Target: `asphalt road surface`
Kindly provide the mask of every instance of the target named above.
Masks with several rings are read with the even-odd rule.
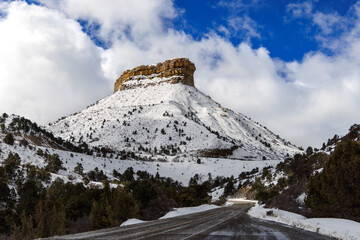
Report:
[[[108,239],[120,240],[127,239],[154,239],[158,240],[167,239],[181,240],[208,239],[212,240],[243,239],[249,240],[256,239],[276,239],[283,240],[288,239],[292,240],[323,239],[330,239],[319,234],[299,229],[278,223],[251,218],[246,212],[251,206],[250,204],[236,204],[231,206],[219,208],[203,212],[172,218],[152,221],[144,223],[89,232],[72,235],[67,235],[59,237],[49,238],[52,239]]]

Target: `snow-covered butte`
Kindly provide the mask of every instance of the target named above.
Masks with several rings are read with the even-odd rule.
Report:
[[[150,75],[143,75],[133,76],[123,83],[130,87],[124,88],[90,106],[82,111],[61,119],[46,127],[56,135],[76,143],[86,142],[92,146],[108,148],[117,152],[123,151],[132,152],[156,159],[163,155],[179,155],[188,154],[194,156],[217,157],[224,157],[243,160],[280,159],[287,155],[292,155],[300,150],[273,133],[265,127],[255,122],[241,114],[225,108],[192,86],[180,82],[166,81],[175,77],[183,78],[182,74],[177,76],[176,71],[172,71],[173,75],[168,75],[161,77]]]

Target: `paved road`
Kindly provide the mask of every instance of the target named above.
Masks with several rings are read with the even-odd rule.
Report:
[[[187,215],[174,218],[159,220],[127,226],[108,229],[72,235],[68,235],[54,238],[51,239],[109,239],[119,240],[134,239],[154,239],[158,240],[167,239],[179,239],[183,240],[188,239],[207,239],[211,240],[243,239],[249,240],[256,239],[278,239],[282,240],[288,239],[292,240],[317,239],[331,239],[315,233],[302,230],[285,225],[273,222],[265,221],[249,217],[245,212],[250,208],[251,204],[236,204],[231,206],[211,210],[204,212]]]

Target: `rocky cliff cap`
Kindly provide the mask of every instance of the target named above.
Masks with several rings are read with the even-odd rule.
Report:
[[[122,75],[116,81],[114,87],[114,92],[129,89],[135,88],[140,86],[145,87],[155,85],[160,83],[167,82],[173,84],[181,83],[190,86],[194,86],[194,81],[193,76],[196,69],[195,65],[187,58],[177,58],[153,65],[144,65],[128,70],[124,71]]]

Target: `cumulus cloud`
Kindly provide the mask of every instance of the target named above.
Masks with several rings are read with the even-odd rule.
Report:
[[[96,99],[111,93],[111,85],[124,70],[142,64],[153,64],[170,58],[181,57],[188,57],[196,64],[195,83],[198,88],[225,106],[243,113],[264,124],[278,134],[298,144],[306,146],[314,144],[318,146],[334,134],[343,134],[350,125],[358,121],[360,113],[354,110],[360,108],[360,57],[359,16],[353,18],[357,24],[332,43],[336,47],[342,40],[347,43],[336,55],[328,56],[318,52],[308,53],[301,62],[285,62],[271,58],[268,51],[264,46],[254,50],[246,41],[235,46],[228,40],[211,31],[201,39],[195,40],[183,31],[175,29],[165,23],[179,15],[171,0],[149,0],[143,1],[123,0],[119,1],[73,0],[51,0],[41,2],[46,6],[35,6],[17,2],[6,5],[6,15],[0,23],[0,34],[7,37],[0,39],[0,61],[1,111],[14,112],[31,117],[36,120],[50,121],[72,111],[80,110],[83,104],[90,104]],[[103,49],[96,47],[89,36],[82,32],[81,27],[76,21],[80,19],[99,26],[98,32],[90,33],[110,43],[109,48]],[[289,8],[295,15],[308,14],[312,7],[304,5]],[[329,16],[322,16],[323,22],[331,25],[334,21],[330,20]],[[240,6],[242,1],[236,1]]]
[[[23,2],[15,2],[8,4],[1,4],[1,8],[5,16],[0,22],[0,31],[1,35],[0,42],[0,102],[2,112],[17,113],[43,123],[65,114],[69,114],[105,95],[109,83],[103,76],[101,65],[101,58],[102,50],[94,45],[89,39],[86,34],[81,31],[81,27],[76,21],[66,18],[64,14],[57,11],[33,5],[29,5]]]
[[[322,29],[322,34],[330,34],[326,28],[335,24],[342,26],[347,26],[343,30],[349,29],[348,31],[344,31],[337,37],[332,36],[326,38],[322,38],[324,46],[333,51],[333,55],[329,56],[319,52],[308,53],[301,62],[296,62],[286,63],[286,68],[289,74],[288,77],[294,82],[307,89],[308,94],[303,97],[303,107],[299,111],[299,119],[294,121],[295,125],[300,126],[298,129],[305,128],[305,132],[297,137],[303,142],[309,141],[310,135],[309,130],[313,132],[315,136],[313,142],[319,144],[320,140],[320,135],[324,140],[328,136],[338,133],[345,133],[349,126],[354,123],[358,123],[360,118],[360,113],[354,109],[360,108],[360,97],[359,93],[360,89],[360,53],[359,49],[360,43],[360,5],[358,1],[350,10],[346,17],[341,17],[334,13],[324,14],[317,11],[313,16],[314,23],[320,25]],[[325,21],[319,21],[320,18]]]
[[[159,33],[163,31],[163,20],[175,18],[177,14],[172,1],[166,0],[139,0],[135,1],[129,0],[108,0],[104,1],[94,0],[40,0],[39,2],[49,7],[59,9],[68,15],[70,18],[88,20],[92,24],[101,24],[100,34],[104,39],[113,38],[131,38],[135,41],[143,37],[150,32],[155,33]]]

